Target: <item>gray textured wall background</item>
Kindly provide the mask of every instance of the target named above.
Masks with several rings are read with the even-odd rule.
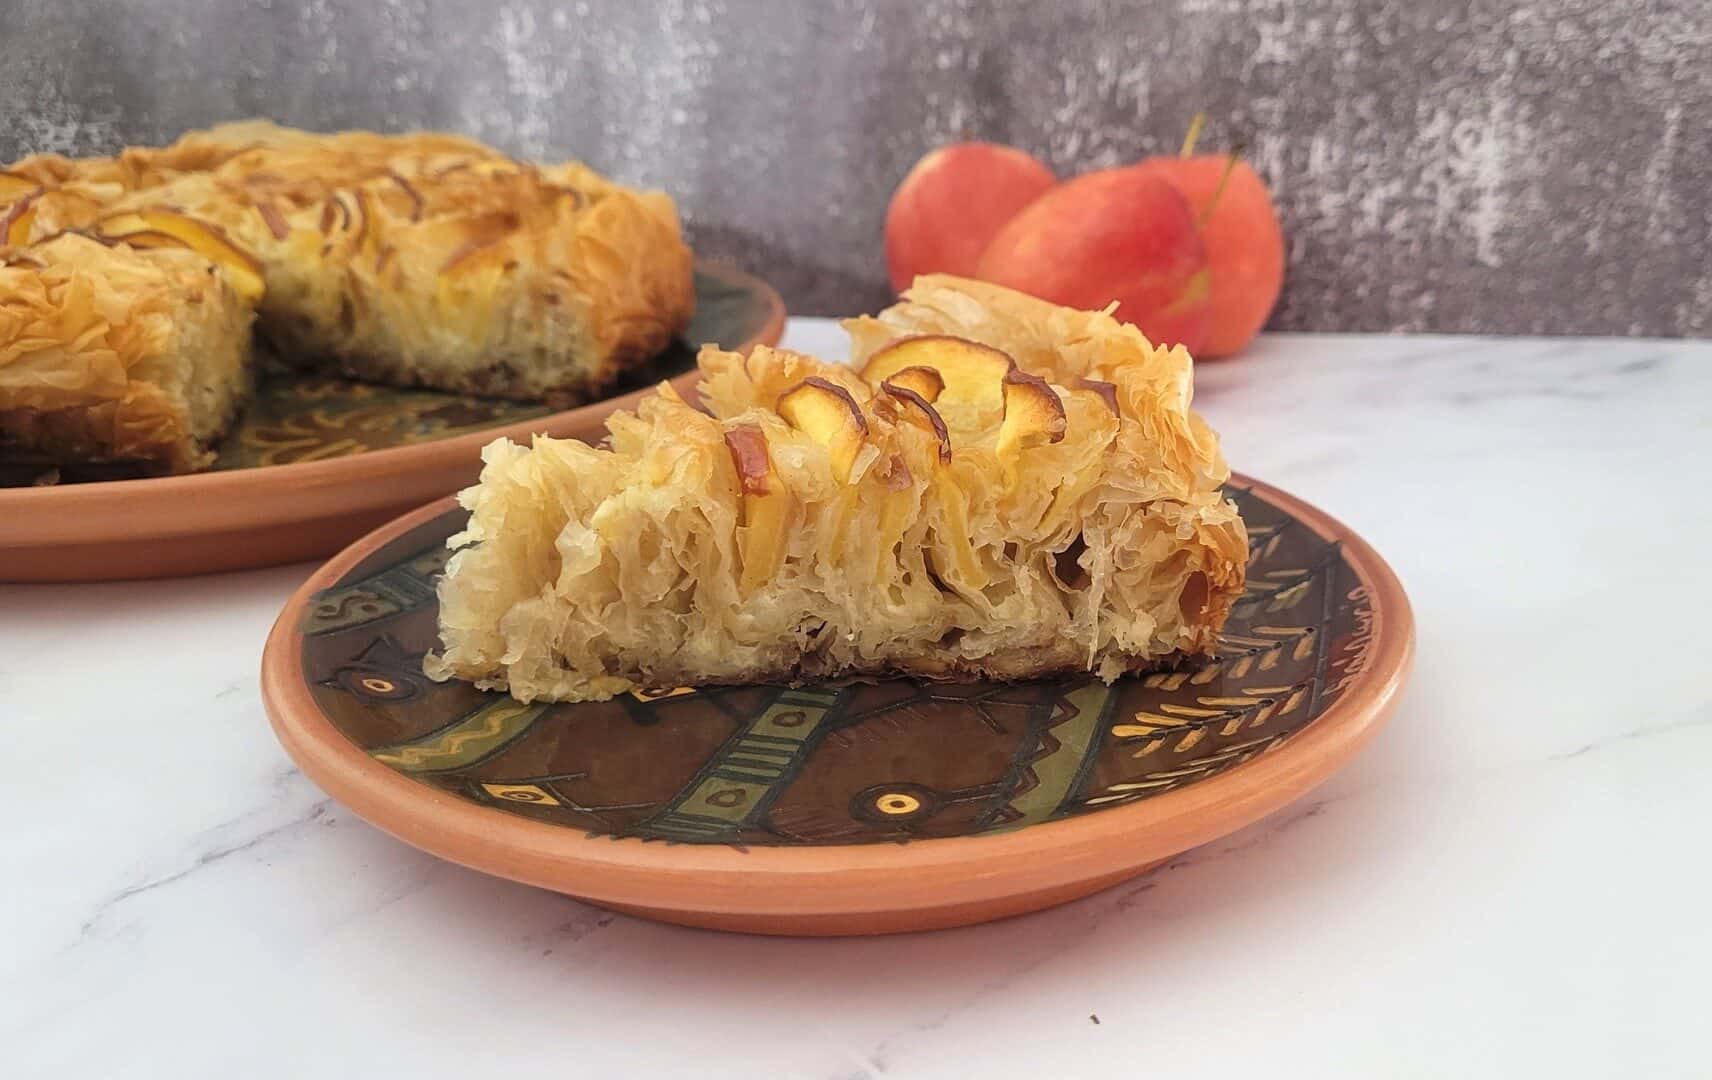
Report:
[[[1043,155],[1062,174],[1174,149],[1197,108],[1212,114],[1211,142],[1240,134],[1280,200],[1290,246],[1289,277],[1276,328],[1712,334],[1712,3],[1707,0],[1092,0],[1082,3],[693,0],[557,3],[546,0],[0,0],[0,160],[41,148],[82,154],[174,137],[185,128],[255,114],[318,129],[439,127],[465,131],[528,157],[577,156],[628,181],[661,186],[677,195],[699,249],[762,270],[800,313],[846,313],[886,302],[880,223],[891,187],[926,148],[961,135],[1008,141]]]

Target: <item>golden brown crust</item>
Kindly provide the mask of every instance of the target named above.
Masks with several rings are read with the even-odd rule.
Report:
[[[662,194],[630,191],[575,163],[541,167],[518,163],[468,138],[428,133],[389,137],[360,131],[321,136],[254,120],[192,133],[164,148],[130,148],[113,158],[80,159],[38,154],[0,172],[0,239],[28,248],[70,231],[88,231],[124,245],[175,242],[159,234],[151,216],[165,212],[188,220],[200,247],[242,293],[261,296],[256,330],[290,363],[392,384],[570,404],[598,395],[626,371],[659,352],[689,323],[694,304],[692,264],[671,201]],[[85,442],[64,435],[68,419],[11,417],[12,455],[27,436],[42,454],[87,452]],[[172,468],[189,468],[206,455],[185,452],[172,457]],[[36,408],[0,398],[0,409]]]
[[[182,471],[206,465],[209,445],[224,432],[249,394],[248,359],[252,311],[199,255],[181,250],[141,250],[106,246],[82,236],[66,235],[22,251],[0,252],[0,458],[51,463],[136,462],[160,471]]]
[[[160,176],[180,169],[212,167],[147,187],[121,206],[171,205],[218,222],[257,253],[268,268],[259,329],[288,361],[382,382],[523,399],[582,400],[605,389],[624,371],[663,349],[694,313],[691,257],[679,234],[675,209],[664,195],[632,192],[576,164],[540,167],[519,163],[468,139],[434,134],[384,136],[360,131],[320,137],[250,122],[187,137],[136,166]]]
[[[461,496],[472,516],[440,588],[443,654],[429,660],[429,673],[504,688],[522,699],[598,699],[639,686],[883,676],[1027,678],[1092,671],[1107,679],[1209,651],[1243,581],[1247,550],[1241,518],[1217,488],[1227,474],[1214,437],[1189,411],[1187,354],[1154,348],[1132,329],[1101,313],[1070,312],[972,282],[925,278],[896,309],[851,325],[862,362],[901,342],[909,348],[860,371],[765,347],[743,355],[707,348],[700,357],[705,414],[666,388],[610,421],[610,450],[540,439],[529,450],[501,441],[487,447],[481,482]],[[906,396],[885,389],[885,371],[933,367]],[[1113,384],[1109,392],[1077,385],[1088,378]]]
[[[1057,384],[1075,388],[1082,379],[1113,383],[1120,409],[1140,422],[1125,435],[1124,446],[1135,458],[1151,497],[1180,497],[1216,489],[1230,476],[1215,435],[1192,410],[1193,368],[1191,356],[1181,347],[1154,347],[1139,330],[1104,313],[1063,307],[996,285],[945,275],[920,276],[899,302],[876,317],[860,317],[843,323],[852,340],[852,365],[858,367],[875,352],[899,338],[919,334],[948,334],[965,337],[1006,350],[1023,368],[1044,374]]]
[[[610,385],[620,374],[656,355],[687,327],[694,305],[692,254],[680,237],[675,209],[667,197],[658,193],[637,193],[619,190],[602,198],[577,220],[570,241],[572,252],[568,283],[595,354],[605,359],[591,381],[597,389]]]

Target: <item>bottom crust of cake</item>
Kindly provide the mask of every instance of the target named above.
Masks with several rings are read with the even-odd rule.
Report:
[[[831,686],[882,682],[893,679],[910,679],[949,683],[996,682],[1009,683],[1055,681],[1100,677],[1109,682],[1123,677],[1176,671],[1213,657],[1212,651],[1199,653],[1178,650],[1155,658],[1138,658],[1111,668],[1105,675],[1090,669],[1086,663],[1029,663],[1019,656],[996,661],[949,657],[942,663],[913,662],[870,669],[822,674],[790,671],[739,679],[686,680],[678,684],[637,687],[641,693],[674,689],[679,685],[694,685],[702,687],[748,685]]]
[[[971,658],[949,655],[941,660],[916,659],[855,669],[813,669],[813,665],[710,676],[703,672],[654,672],[639,680],[619,675],[606,677],[599,694],[561,694],[558,687],[511,687],[503,680],[474,679],[479,688],[511,692],[521,700],[595,700],[632,692],[645,696],[686,687],[698,688],[761,685],[786,686],[836,686],[908,679],[947,683],[1064,681],[1097,677],[1108,683],[1124,677],[1176,671],[1215,656],[1211,648],[1199,651],[1177,650],[1155,657],[1104,655],[1092,666],[1085,660],[1041,656],[1040,650],[1017,650],[997,656]],[[448,675],[430,656],[426,670],[436,678]]]
[[[146,429],[116,437],[112,403],[79,408],[38,412],[19,410],[0,413],[0,487],[43,486],[61,483],[109,481],[153,477],[198,471],[213,463],[215,447],[235,426],[253,396],[248,378],[232,388],[212,419],[196,432],[183,431],[182,417],[160,423],[154,433]]]

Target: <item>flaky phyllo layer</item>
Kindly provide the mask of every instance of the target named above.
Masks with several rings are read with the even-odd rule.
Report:
[[[0,169],[0,246],[22,247],[76,229],[115,246],[184,248],[204,255],[258,307],[258,327],[287,360],[389,383],[520,398],[598,393],[630,363],[654,355],[686,325],[694,306],[692,264],[670,198],[613,184],[576,161],[544,166],[517,162],[473,140],[442,134],[311,133],[252,120],[190,133],[169,147],[128,148],[116,157],[77,159],[38,154]]]
[[[178,321],[209,322],[204,296],[239,312],[247,357],[249,325],[289,364],[387,384],[558,403],[588,400],[667,345],[688,323],[694,307],[693,262],[669,197],[623,188],[577,163],[527,165],[471,140],[440,134],[311,133],[248,121],[195,132],[163,148],[128,148],[115,157],[73,159],[39,154],[0,168],[0,464],[15,459],[60,464],[126,461],[170,472],[202,467],[249,390],[251,364],[206,362],[201,332],[144,335],[99,330],[77,316],[92,288],[105,319],[116,309],[176,308]],[[183,399],[200,397],[224,408],[183,409]],[[165,367],[189,381],[150,382]]]
[[[849,321],[854,366],[830,365],[789,351],[759,348],[746,357],[709,347],[701,353],[703,413],[664,385],[633,413],[613,415],[609,448],[540,437],[530,449],[500,439],[485,449],[482,479],[460,497],[472,515],[440,588],[443,652],[427,661],[433,676],[467,678],[525,699],[595,700],[640,687],[902,673],[921,676],[1021,678],[1092,670],[1107,679],[1208,650],[1243,583],[1247,539],[1240,518],[1218,489],[1228,474],[1214,435],[1190,410],[1191,362],[1184,350],[1159,348],[1108,315],[1059,308],[992,286],[937,275],[920,279],[901,303],[878,317]]]
[[[251,329],[255,308],[206,259],[189,249],[110,247],[90,238],[67,234],[22,250],[0,251],[0,459],[54,463],[116,460],[147,463],[165,472],[205,466],[213,456],[206,446],[224,430],[248,396]]]

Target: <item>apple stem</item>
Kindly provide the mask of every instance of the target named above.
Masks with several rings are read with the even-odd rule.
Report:
[[[1180,157],[1190,157],[1193,152],[1207,118],[1205,111],[1198,111],[1192,118],[1180,151]]]
[[[1197,225],[1204,225],[1208,221],[1225,190],[1234,168],[1241,159],[1245,148],[1240,141],[1228,153],[1225,166],[1211,198],[1198,216]]]

